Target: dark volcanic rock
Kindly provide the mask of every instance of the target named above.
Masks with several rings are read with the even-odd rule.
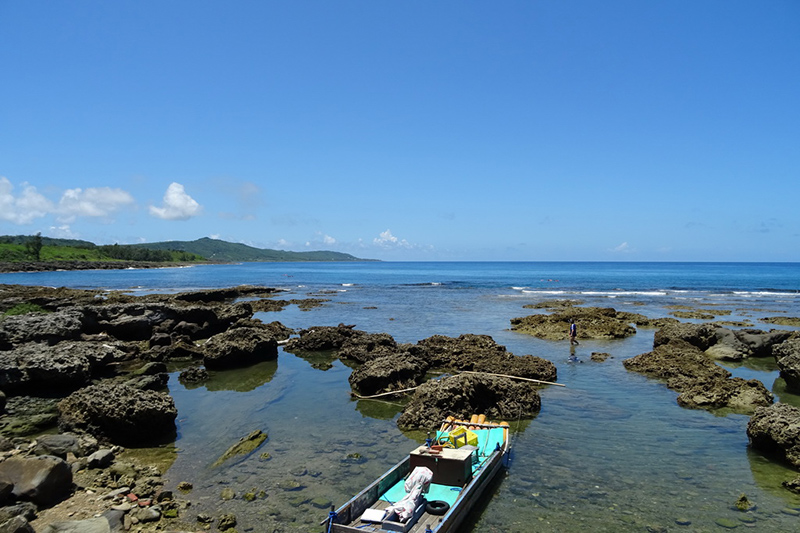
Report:
[[[710,324],[696,324],[677,322],[665,325],[655,333],[653,346],[656,347],[676,341],[684,341],[702,351],[706,350],[717,342],[716,333],[716,328]]]
[[[154,442],[174,434],[177,411],[171,397],[163,393],[135,389],[129,386],[104,382],[76,391],[58,404],[59,412],[59,426],[62,431],[85,432],[99,438],[123,445],[134,445]]]
[[[555,365],[545,359],[529,355],[516,356],[506,351],[505,347],[498,344],[488,335],[465,334],[455,338],[439,335],[430,337],[419,342],[418,347],[423,351],[418,355],[428,361],[431,367],[454,370],[484,372],[510,375],[554,382],[558,376]]]
[[[772,352],[775,357],[782,378],[786,381],[787,389],[796,393],[800,393],[800,337],[794,337],[772,347]]]
[[[178,378],[181,383],[199,383],[205,381],[209,379],[209,374],[204,368],[200,367],[193,367],[185,370],[180,373]]]
[[[277,348],[277,341],[267,329],[259,327],[237,327],[211,337],[203,346],[205,366],[210,369],[219,369],[246,366],[256,362],[276,359],[278,355]]]
[[[354,329],[355,326],[340,324],[335,327],[321,326],[305,329],[298,332],[299,338],[290,339],[284,350],[291,352],[300,351],[323,351],[338,350],[344,345],[346,341],[354,337],[365,335],[363,331]]]
[[[730,372],[718,366],[696,347],[683,340],[675,340],[667,344],[657,345],[652,352],[644,353],[622,362],[627,370],[643,373],[651,377],[666,379],[668,387],[681,393],[678,398],[678,403],[684,407],[703,408],[729,408],[742,412],[751,412],[758,407],[768,405],[773,401],[772,394],[757,380],[744,380],[740,378],[730,378]]]
[[[487,418],[495,420],[529,418],[541,409],[541,401],[536,387],[528,383],[516,382],[510,379],[476,375],[460,375],[425,383],[416,390],[411,400],[404,409],[397,423],[400,428],[411,428],[432,429],[438,427],[447,416],[467,419],[473,414],[486,414]]]
[[[767,407],[759,408],[752,416],[747,426],[747,433],[752,447],[766,453],[780,455],[796,468],[800,468],[800,409],[783,403],[777,403]]]
[[[355,335],[346,339],[337,353],[340,358],[347,359],[361,363],[365,363],[371,360],[398,353],[398,345],[394,339],[388,333],[363,333],[365,334]]]
[[[0,477],[13,483],[14,487],[12,492],[14,496],[44,506],[53,504],[69,494],[72,487],[72,470],[66,461],[57,457],[44,455],[33,457],[12,457],[0,463]]]
[[[396,390],[400,390],[416,386],[423,381],[428,365],[424,360],[405,354],[394,354],[370,360],[351,374],[349,378],[349,382],[354,391],[362,395],[369,395]]]
[[[418,342],[418,346],[424,350],[423,355],[432,367],[465,370],[473,370],[477,362],[489,360],[507,355],[505,347],[496,343],[489,335],[464,334],[456,338],[440,335],[435,335]]]

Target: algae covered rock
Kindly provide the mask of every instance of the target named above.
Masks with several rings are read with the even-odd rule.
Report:
[[[267,439],[267,434],[260,430],[254,430],[249,434],[230,447],[216,460],[212,466],[218,466],[231,459],[238,456],[245,456],[250,454],[259,448]]]

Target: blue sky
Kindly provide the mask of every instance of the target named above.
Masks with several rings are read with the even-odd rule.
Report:
[[[292,250],[335,250],[385,260],[800,261],[800,1],[746,1],[374,1],[20,1],[0,0],[0,234],[30,234],[85,239],[99,244],[190,240],[208,236],[259,247]]]

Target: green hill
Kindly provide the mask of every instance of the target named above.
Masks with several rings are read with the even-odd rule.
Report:
[[[86,241],[41,237],[40,261],[119,261],[182,262],[200,261],[241,262],[334,261],[367,261],[345,253],[325,251],[296,252],[257,248],[242,244],[207,238],[203,238],[193,241],[172,241],[126,245],[99,245]],[[18,235],[16,236],[0,236],[0,261],[16,262],[36,260],[29,247],[35,236]]]
[[[297,252],[255,248],[244,244],[213,239],[205,237],[194,241],[171,241],[131,245],[154,250],[170,250],[183,251],[199,255],[213,261],[241,261],[246,262],[273,261],[277,262],[286,261],[365,261],[349,254],[330,251]]]

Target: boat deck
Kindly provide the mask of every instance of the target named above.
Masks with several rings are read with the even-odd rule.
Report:
[[[474,499],[464,495],[473,480],[480,478],[491,457],[502,454],[507,438],[504,427],[494,427],[486,430],[476,432],[478,436],[477,446],[469,446],[475,450],[474,456],[475,460],[470,467],[467,461],[466,471],[457,468],[459,461],[455,459],[450,466],[457,466],[445,472],[435,466],[458,454],[454,451],[446,452],[439,456],[426,456],[423,446],[411,453],[410,457],[424,462],[429,459],[434,461],[435,475],[434,481],[425,495],[426,501],[443,501],[448,503],[452,512],[461,505],[460,498]],[[450,513],[443,515],[436,515],[423,511],[417,517],[406,524],[391,521],[375,522],[362,520],[363,514],[352,516],[350,522],[345,524],[335,523],[331,531],[342,532],[365,532],[374,533],[392,531],[398,531],[406,533],[423,533],[427,531],[437,531]],[[378,494],[376,499],[360,509],[368,508],[381,511],[405,497],[405,477],[411,469],[408,458],[403,465],[403,471],[393,484]],[[436,476],[441,475],[448,479],[448,483],[436,483]],[[472,453],[465,450],[466,456],[471,457]],[[454,477],[458,482],[453,482]]]

